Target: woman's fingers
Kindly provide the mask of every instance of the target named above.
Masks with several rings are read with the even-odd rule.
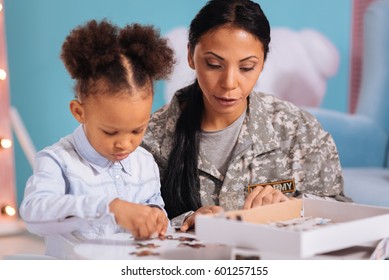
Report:
[[[279,190],[274,189],[272,186],[268,185],[264,187],[260,186],[256,187],[248,196],[245,201],[243,209],[249,209],[255,207],[282,202],[288,200],[288,198]]]
[[[194,212],[193,214],[186,218],[186,219],[180,229],[181,231],[185,232],[191,228],[194,227],[195,223],[195,217],[198,215],[210,214],[214,214],[224,211],[222,207],[218,206],[203,206]]]

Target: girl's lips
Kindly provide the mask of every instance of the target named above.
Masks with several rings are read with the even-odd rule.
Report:
[[[218,97],[214,96],[216,97],[214,97],[217,102],[218,103],[222,106],[228,107],[231,106],[235,105],[238,101],[238,99],[230,99]]]
[[[129,154],[128,153],[124,153],[122,154],[115,154],[113,155],[116,160],[119,161],[124,159],[128,157]]]

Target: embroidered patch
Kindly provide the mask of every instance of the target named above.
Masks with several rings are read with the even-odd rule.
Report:
[[[250,185],[248,187],[248,193],[251,193],[255,187],[259,186],[264,187],[268,185],[272,186],[275,189],[279,190],[283,193],[292,193],[296,191],[295,183],[294,179],[290,179],[292,180],[287,180],[272,182],[258,184]]]

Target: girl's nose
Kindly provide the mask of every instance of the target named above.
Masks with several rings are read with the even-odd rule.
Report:
[[[131,140],[127,138],[123,138],[125,139],[121,139],[115,142],[115,148],[117,148],[121,150],[130,150],[131,146]]]

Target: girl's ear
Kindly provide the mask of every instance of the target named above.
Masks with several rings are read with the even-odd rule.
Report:
[[[85,112],[82,104],[77,100],[72,100],[69,105],[70,106],[70,110],[72,114],[77,121],[82,124],[85,122]]]
[[[187,47],[187,51],[188,55],[187,54],[188,63],[191,69],[192,68],[194,70],[195,70],[195,66],[193,58],[193,52],[192,52],[190,47],[188,43]]]

